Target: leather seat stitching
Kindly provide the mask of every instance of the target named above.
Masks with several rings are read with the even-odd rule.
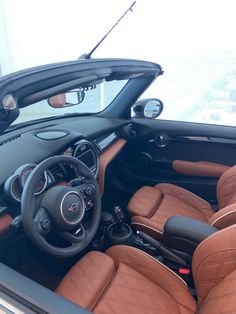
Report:
[[[114,279],[117,272],[117,271],[116,267],[115,269],[110,280],[110,281],[107,282],[103,287],[97,296],[96,301],[92,306],[91,304],[91,310],[93,311],[104,295],[111,285]]]

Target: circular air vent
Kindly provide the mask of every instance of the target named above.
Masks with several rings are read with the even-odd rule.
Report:
[[[75,148],[72,156],[78,159],[84,163],[90,170],[94,176],[96,178],[98,174],[99,166],[99,152],[97,146],[93,143],[86,140],[82,140],[78,142]]]
[[[123,136],[128,139],[132,140],[136,138],[137,134],[136,128],[134,124],[130,123],[126,125],[125,125],[123,129]]]

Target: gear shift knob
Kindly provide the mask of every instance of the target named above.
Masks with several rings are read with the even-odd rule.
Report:
[[[122,224],[125,219],[124,213],[123,212],[120,206],[114,206],[112,210],[113,211],[114,219],[115,219],[117,223]]]

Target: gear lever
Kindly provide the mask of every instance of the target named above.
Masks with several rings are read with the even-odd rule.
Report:
[[[114,217],[115,222],[108,226],[107,232],[109,241],[114,245],[115,244],[125,244],[132,240],[133,234],[133,232],[131,228],[128,224],[124,222],[125,220],[125,216],[120,206],[114,206],[112,209],[113,219]]]
[[[114,206],[113,209],[112,208],[114,218],[117,224],[117,231],[122,231],[124,229],[124,225],[123,223],[125,219],[125,216],[120,206]]]

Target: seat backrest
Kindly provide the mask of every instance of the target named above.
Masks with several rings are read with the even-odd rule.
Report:
[[[236,203],[236,166],[233,166],[224,172],[220,177],[217,184],[217,195],[218,205],[219,209],[223,208],[234,203]]]
[[[224,305],[224,313],[233,313],[236,308],[236,225],[233,225],[218,232],[205,239],[197,248],[193,256],[192,268],[195,285],[197,290],[199,310],[200,314],[213,314],[221,313],[222,307]]]

